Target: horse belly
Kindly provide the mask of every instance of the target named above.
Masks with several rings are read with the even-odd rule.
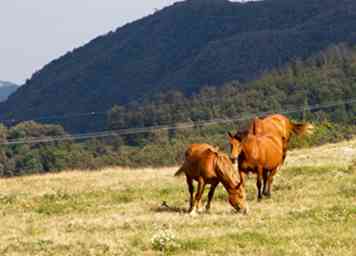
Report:
[[[276,169],[277,168],[282,165],[283,158],[281,157],[283,156],[281,152],[278,156],[272,155],[273,156],[268,156],[265,160],[264,168],[270,170]]]
[[[199,179],[203,178],[203,179],[205,182],[206,183],[211,180],[215,180],[217,179],[217,175],[216,174],[211,167],[212,166],[206,165],[200,165],[195,169],[194,173],[191,174],[194,180],[198,181]]]
[[[256,170],[256,164],[247,162],[243,162],[239,168],[239,169],[245,173],[254,173],[258,172]]]
[[[214,184],[218,182],[218,178],[215,176],[197,176],[193,177],[193,181],[194,180],[198,182],[202,177],[203,179],[205,184]]]

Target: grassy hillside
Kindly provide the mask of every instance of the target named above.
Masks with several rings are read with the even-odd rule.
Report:
[[[248,199],[250,207],[250,215],[246,216],[233,213],[226,200],[226,194],[220,185],[216,194],[210,214],[205,213],[194,219],[185,213],[188,196],[184,179],[172,177],[177,168],[159,169],[106,169],[100,172],[70,172],[52,175],[36,176],[0,180],[0,214],[2,222],[0,226],[0,254],[5,256],[14,255],[222,255],[336,255],[353,256],[356,249],[356,231],[355,227],[356,215],[356,166],[351,167],[352,159],[356,158],[356,140],[304,150],[290,151],[285,165],[275,178],[273,198],[258,203],[256,199],[255,178],[251,176],[248,181]],[[162,201],[166,201],[171,208],[160,208]]]
[[[28,119],[45,115],[58,115],[77,112],[106,111],[115,104],[126,104],[131,101],[144,98],[148,95],[172,89],[181,90],[189,94],[196,92],[205,85],[220,85],[233,80],[245,81],[254,79],[263,73],[298,58],[304,59],[332,44],[344,42],[355,43],[356,2],[347,0],[269,0],[246,3],[233,2],[222,0],[189,0],[180,2],[93,40],[84,46],[74,50],[53,61],[37,72],[0,108],[0,112],[17,118]]]

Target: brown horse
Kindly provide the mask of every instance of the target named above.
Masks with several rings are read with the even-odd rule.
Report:
[[[250,127],[248,131],[249,134],[260,135],[264,135],[271,134],[274,136],[278,136],[282,138],[283,144],[283,163],[285,159],[288,147],[288,144],[293,134],[295,134],[299,136],[311,134],[314,127],[309,123],[295,123],[289,120],[286,116],[279,114],[274,114],[261,118],[255,118],[251,123]]]
[[[311,124],[307,123],[297,124],[299,123],[294,123],[284,116],[279,114],[275,114],[262,118],[255,118],[252,122],[248,130],[243,132],[238,132],[233,137],[229,132],[229,142],[231,146],[231,159],[239,169],[240,179],[243,184],[245,180],[244,174],[251,172],[257,173],[257,178],[258,198],[262,199],[261,188],[261,180],[263,177],[263,194],[267,196],[271,196],[271,188],[273,180],[273,177],[279,168],[283,163],[285,159],[289,141],[293,133],[294,134],[300,135],[312,133],[313,127]]]
[[[247,134],[241,141],[238,137],[232,136],[229,132],[229,142],[232,148],[232,152],[238,156],[238,170],[243,188],[245,184],[245,175],[251,172],[257,174],[257,179],[258,199],[262,199],[261,186],[263,177],[263,194],[267,196],[271,196],[271,189],[273,178],[283,160],[283,143],[281,137],[270,135],[259,135]]]
[[[201,210],[201,198],[206,184],[210,184],[211,186],[208,196],[208,202],[207,200],[206,210],[209,211],[211,202],[216,188],[220,182],[223,184],[229,195],[229,203],[238,211],[242,211],[243,213],[247,213],[247,207],[245,199],[245,191],[242,183],[239,183],[232,164],[229,158],[226,154],[219,152],[217,148],[207,144],[192,144],[187,148],[185,155],[185,161],[181,168],[175,173],[175,177],[185,173],[190,195],[190,203],[189,211],[193,216],[196,212]],[[198,188],[194,199],[193,195],[194,191],[193,180],[198,181]]]

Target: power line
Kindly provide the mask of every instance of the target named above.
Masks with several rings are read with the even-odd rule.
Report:
[[[274,111],[267,111],[265,112],[260,112],[247,115],[242,117],[230,118],[212,119],[203,121],[178,123],[174,125],[163,125],[146,127],[138,128],[132,128],[116,130],[111,130],[99,132],[89,133],[83,133],[68,135],[57,136],[37,138],[29,138],[9,140],[0,144],[1,145],[8,145],[29,144],[42,143],[78,140],[82,140],[96,138],[112,137],[116,136],[133,134],[148,133],[160,130],[175,130],[192,128],[197,127],[202,127],[219,124],[227,123],[231,123],[249,120],[256,116],[262,116],[276,112]],[[312,106],[306,107],[301,107],[278,112],[282,114],[286,114],[299,113],[307,110],[311,110],[324,109],[334,107],[347,104],[351,104],[356,103],[356,98],[352,98],[347,100],[330,102],[325,104],[317,104]]]
[[[42,116],[34,118],[30,120],[18,119],[0,119],[0,122],[9,123],[16,123],[30,121],[36,121],[55,120],[60,120],[72,118],[87,117],[92,117],[100,115],[107,115],[108,112],[97,112],[93,111],[91,112],[77,113],[73,113],[61,115],[54,115]]]
[[[91,111],[89,112],[75,113],[71,113],[60,115],[47,115],[36,117],[29,119],[24,119],[8,118],[0,119],[0,122],[9,123],[17,123],[31,121],[35,121],[56,120],[62,120],[71,118],[90,117],[94,117],[100,115],[107,115],[109,111]],[[172,106],[177,107],[186,105],[186,103],[187,102],[171,104],[173,103],[157,103],[149,102],[148,105],[149,105]],[[215,102],[221,98],[210,98],[208,99],[199,99],[199,103],[204,103]],[[192,97],[193,98],[187,99],[193,101],[196,99]]]

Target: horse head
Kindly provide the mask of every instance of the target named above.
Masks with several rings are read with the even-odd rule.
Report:
[[[247,215],[248,212],[248,207],[246,199],[246,193],[243,185],[241,184],[243,183],[239,183],[229,194],[229,202],[233,208],[237,210],[237,211]]]
[[[233,208],[235,208],[238,212],[247,213],[248,209],[246,199],[246,195],[244,187],[240,182],[239,184],[235,169],[230,159],[225,153],[219,152],[215,152],[216,156],[216,166],[217,166],[216,170],[221,178],[222,183],[226,186],[229,193],[229,202]]]
[[[236,135],[232,135],[229,131],[228,133],[228,139],[230,146],[230,159],[235,167],[236,171],[238,168],[238,157],[240,154],[242,150],[242,146],[241,142],[242,140],[243,134],[238,132]]]

